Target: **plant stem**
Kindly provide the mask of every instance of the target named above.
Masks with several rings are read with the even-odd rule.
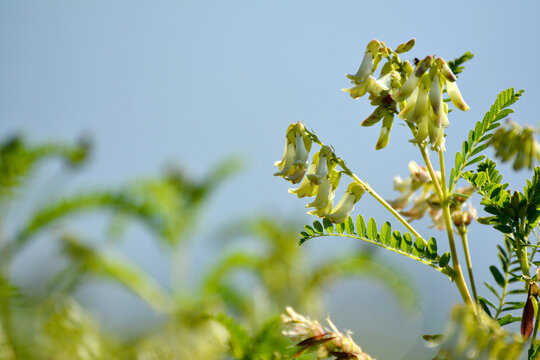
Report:
[[[442,189],[441,188],[438,177],[436,175],[430,160],[429,155],[427,151],[425,146],[419,145],[420,151],[429,173],[436,190],[436,192],[438,196],[442,206],[443,201],[445,200],[445,196]],[[445,190],[446,192],[446,187]]]
[[[472,268],[472,263],[469,250],[467,234],[466,227],[462,229],[458,229],[460,236],[462,240],[462,244],[466,261],[469,278],[472,292],[475,303],[478,303],[478,297],[475,283]],[[442,190],[444,198],[446,203],[449,199],[449,196],[447,187],[445,170],[444,151],[438,151],[439,158],[439,162],[441,174]]]
[[[476,303],[478,303],[478,297],[474,278],[472,268],[472,264],[470,256],[467,235],[466,228],[464,229],[459,229],[459,234],[462,240],[462,243],[466,260],[468,273],[472,292],[473,293],[473,297]]]
[[[452,262],[455,275],[453,279],[465,303],[469,305],[473,305],[473,301],[470,294],[463,275],[460,265],[456,249],[451,218],[449,200],[446,187],[442,190],[425,147],[421,145],[419,147],[429,173],[434,184],[439,197],[445,222],[451,255]],[[444,174],[444,157],[441,160],[441,174]]]
[[[528,258],[527,251],[526,247],[522,247],[521,243],[521,239],[517,238],[514,241],[516,248],[516,254],[518,258],[522,272],[523,276],[530,277],[530,267],[528,262]]]
[[[350,171],[344,164],[340,164],[349,176],[358,183],[372,196],[382,205],[395,217],[417,238],[421,238],[426,245],[428,244],[423,237],[413,228],[411,224],[404,219],[398,212],[366,183],[361,180],[358,176]]]

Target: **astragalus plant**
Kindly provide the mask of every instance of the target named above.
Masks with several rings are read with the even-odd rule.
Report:
[[[353,238],[407,257],[441,273],[441,281],[450,280],[459,291],[463,304],[456,307],[446,328],[441,324],[442,335],[426,335],[425,339],[439,347],[437,359],[516,359],[526,353],[529,359],[535,358],[540,344],[536,339],[539,320],[537,299],[538,293],[536,267],[540,262],[534,258],[540,243],[536,231],[540,215],[540,168],[534,166],[534,174],[522,191],[510,190],[496,168],[496,163],[482,154],[492,145],[501,161],[513,161],[513,169],[532,168],[539,155],[534,129],[509,122],[506,127],[500,127],[501,121],[514,111],[509,108],[523,93],[510,88],[501,92],[485,116],[473,125],[459,152],[453,155],[450,165],[446,159],[446,130],[461,113],[470,109],[458,87],[458,77],[462,72],[464,63],[474,56],[468,52],[452,61],[433,55],[407,60],[401,58],[416,44],[414,38],[394,49],[375,39],[368,43],[358,72],[348,76],[353,86],[344,90],[354,99],[367,97],[374,109],[360,125],[371,126],[381,123],[380,137],[374,142],[376,150],[387,147],[394,121],[402,123],[412,131],[409,139],[398,139],[418,149],[420,157],[409,163],[410,174],[405,178],[395,177],[394,188],[400,194],[393,200],[386,201],[366,181],[362,173],[354,173],[331,145],[326,143],[303,123],[293,123],[287,128],[285,150],[282,159],[274,164],[279,170],[274,174],[298,186],[288,190],[300,198],[314,198],[307,203],[308,214],[321,218],[300,233],[300,244],[314,238],[332,236]],[[475,219],[481,224],[493,227],[501,233],[500,239],[493,244],[499,251],[489,268],[495,282],[477,289],[468,243],[468,228]],[[370,358],[358,347],[352,346],[339,350],[324,349],[339,338],[337,329],[312,331],[285,332],[298,341],[298,354],[314,349],[319,358],[354,359]],[[362,215],[351,216],[355,205],[366,193],[387,210],[391,220],[378,227],[373,217],[366,221]],[[413,227],[412,221],[423,218],[427,213],[433,222],[434,234],[422,234]],[[450,252],[439,254],[436,237],[441,237],[437,230],[444,230]],[[308,322],[290,309],[284,318],[286,324]],[[484,214],[477,219],[477,211],[468,199],[479,195]],[[514,333],[503,326],[521,321],[520,333]],[[335,193],[340,184],[345,190],[340,200],[334,201]],[[392,229],[391,222],[402,227],[402,231]],[[459,261],[458,250],[463,252],[464,264]]]

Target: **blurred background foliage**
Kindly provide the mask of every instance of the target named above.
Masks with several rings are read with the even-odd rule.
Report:
[[[375,258],[371,252],[362,249],[314,263],[298,245],[298,225],[286,219],[261,215],[233,223],[219,233],[216,246],[222,247],[222,255],[205,271],[205,275],[195,287],[180,289],[162,284],[120,250],[119,245],[128,222],[139,222],[150,230],[163,252],[170,255],[173,269],[186,269],[190,265],[173,263],[186,261],[189,235],[195,231],[205,204],[219,185],[240,168],[237,160],[226,160],[201,179],[193,179],[184,171],[170,167],[162,174],[151,178],[135,180],[113,190],[104,187],[48,196],[47,201],[26,198],[28,182],[40,182],[37,165],[52,158],[60,158],[68,168],[80,171],[92,148],[87,138],[73,144],[51,142],[39,145],[27,143],[20,135],[3,140],[0,147],[0,320],[0,359],[277,359],[288,358],[296,352],[291,341],[282,335],[280,316],[286,305],[319,317],[324,312],[323,291],[328,285],[345,277],[367,275],[383,284],[406,309],[414,308],[417,301],[415,292],[401,271]],[[100,314],[95,314],[75,299],[74,292],[88,281],[102,281],[127,289],[142,299],[161,318],[157,325],[142,325],[138,336],[113,333],[100,328]],[[63,266],[47,280],[46,291],[37,294],[17,283],[12,272],[13,262],[27,245],[42,238],[48,232],[58,243],[59,254],[41,261],[60,262]],[[110,219],[107,231],[75,232],[69,225],[74,216],[87,216],[96,212],[106,214]],[[34,208],[21,220],[18,215],[16,223],[11,225],[10,206],[25,199]],[[103,241],[94,241],[103,234],[108,237]]]

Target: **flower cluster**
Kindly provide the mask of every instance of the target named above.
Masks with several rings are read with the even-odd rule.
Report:
[[[444,59],[427,56],[422,60],[415,60],[416,66],[407,61],[401,61],[398,54],[408,51],[414,46],[415,40],[413,39],[401,45],[394,51],[383,43],[373,40],[368,44],[360,67],[356,74],[347,76],[351,81],[354,87],[343,90],[350,94],[352,98],[356,99],[368,93],[372,105],[377,106],[373,113],[362,122],[361,126],[371,126],[383,120],[380,134],[375,148],[380,149],[385,147],[388,143],[395,113],[408,124],[414,135],[413,143],[422,144],[428,141],[434,150],[441,151],[445,150],[444,130],[449,124],[447,115],[449,111],[447,104],[443,99],[444,88],[455,107],[465,112],[470,108],[463,99],[456,82],[456,77]],[[380,76],[377,80],[373,75],[378,65],[383,58],[387,59],[380,72]]]
[[[435,187],[426,168],[420,166],[412,160],[409,164],[410,177],[403,179],[397,175],[394,179],[394,190],[401,192],[398,198],[389,202],[396,210],[401,210],[400,213],[412,220],[420,219],[428,212],[436,228],[440,230],[445,229],[445,224],[441,209],[439,198],[435,191]],[[462,206],[474,191],[472,186],[463,187],[455,190],[456,195],[452,196],[450,209],[454,222],[456,226],[468,226],[477,215],[476,210],[469,205],[468,210],[462,211]],[[439,182],[441,179],[440,172],[436,171],[436,176]],[[412,206],[408,211],[403,210],[412,202]],[[418,191],[420,191],[419,195],[415,196]]]
[[[317,358],[320,359],[332,357],[338,360],[344,359],[359,360],[371,360],[373,359],[360,348],[353,340],[350,332],[344,334],[339,331],[329,318],[327,320],[329,328],[325,328],[315,321],[296,313],[290,306],[286,308],[287,314],[282,314],[282,321],[287,329],[282,333],[295,341],[299,341],[297,345],[300,349],[295,356],[295,357],[309,350],[315,350],[317,353]]]
[[[344,222],[353,210],[355,203],[359,201],[366,189],[355,181],[351,183],[336,206],[334,206],[334,198],[342,173],[336,170],[336,157],[331,148],[327,146],[322,146],[319,152],[314,155],[311,164],[307,167],[308,160],[313,140],[301,123],[289,125],[286,135],[286,144],[283,159],[275,163],[279,171],[274,174],[283,178],[295,184],[301,182],[298,187],[289,189],[290,193],[296,194],[299,198],[308,197],[316,198],[305,206],[312,209],[308,214],[327,218],[333,222],[338,223]]]
[[[490,140],[490,144],[496,149],[496,156],[500,158],[503,162],[509,161],[515,156],[513,167],[516,171],[524,167],[532,168],[535,160],[540,160],[540,146],[535,138],[536,129],[529,126],[522,127],[513,121],[508,120],[506,126],[498,129]]]

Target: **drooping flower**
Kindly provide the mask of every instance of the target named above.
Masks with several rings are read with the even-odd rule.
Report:
[[[414,72],[407,79],[401,88],[396,95],[395,100],[399,102],[403,101],[409,97],[417,86],[418,86],[419,82],[422,77],[430,67],[433,60],[432,56],[429,55],[425,58],[419,62]]]
[[[329,214],[325,214],[324,217],[330,220],[335,223],[341,223],[345,221],[350,215],[354,208],[354,204],[360,200],[365,191],[364,187],[357,183],[353,181],[348,187],[346,191],[336,206],[332,210]]]
[[[464,101],[457,87],[456,78],[444,59],[428,56],[417,64],[415,71],[409,76],[401,88],[394,97],[396,101],[400,102],[400,112],[398,116],[408,122],[413,128],[414,138],[411,142],[419,144],[424,143],[428,138],[432,149],[438,151],[445,151],[444,128],[448,127],[448,107],[442,98],[445,85],[451,101],[458,109],[465,111],[470,108]]]
[[[318,185],[312,183],[309,179],[309,175],[314,174],[316,169],[319,155],[319,153],[316,153],[313,158],[312,162],[309,167],[306,173],[306,177],[304,177],[302,181],[296,189],[291,188],[287,191],[290,193],[295,194],[300,198],[307,197],[311,197],[316,195],[318,191]]]
[[[349,89],[342,89],[349,93],[352,98],[357,98],[362,97],[366,93],[368,86],[368,77],[372,75],[376,68],[379,58],[380,60],[379,50],[381,43],[377,40],[373,40],[367,45],[362,62],[356,74],[354,75],[347,75],[348,78],[353,82],[354,86]]]
[[[308,207],[313,207],[314,209],[307,212],[310,215],[316,215],[322,217],[332,211],[335,192],[339,184],[341,173],[336,170],[332,167],[331,171],[325,176],[319,184],[315,200],[305,206]]]
[[[400,192],[400,196],[395,200],[390,202],[391,205],[410,220],[422,219],[426,213],[431,217],[434,227],[440,230],[445,230],[445,219],[443,215],[439,198],[435,191],[435,186],[432,181],[426,168],[420,166],[414,162],[409,163],[410,176],[404,180],[399,177],[394,178],[394,189]],[[461,210],[464,203],[472,194],[476,190],[471,186],[454,189],[455,190],[450,200],[450,212],[452,215],[457,212],[461,213],[461,223],[469,224],[476,216],[476,210],[470,207],[465,211]],[[438,181],[441,182],[441,176],[439,172],[435,172]],[[407,210],[403,210],[409,205],[412,200],[412,206]],[[456,213],[456,220],[458,216]]]
[[[312,144],[312,140],[302,124],[299,121],[298,123],[289,125],[286,135],[286,142],[283,157],[281,161],[277,161],[274,165],[278,167],[278,172],[274,173],[274,176],[280,176],[293,183],[297,183],[301,181],[307,169],[307,163]]]
[[[499,158],[504,162],[508,161],[515,157],[513,165],[514,170],[518,170],[524,167],[532,168],[535,162],[540,160],[540,146],[535,137],[538,130],[532,127],[528,126],[523,127],[512,121],[508,120],[505,127],[499,127],[488,143],[495,148],[496,152],[495,156]]]
[[[332,157],[333,153],[330,147],[324,145],[317,154],[316,169],[313,174],[308,174],[307,177],[313,184],[319,185],[324,179],[328,175],[329,171],[332,167]],[[315,156],[314,161],[315,163]]]

